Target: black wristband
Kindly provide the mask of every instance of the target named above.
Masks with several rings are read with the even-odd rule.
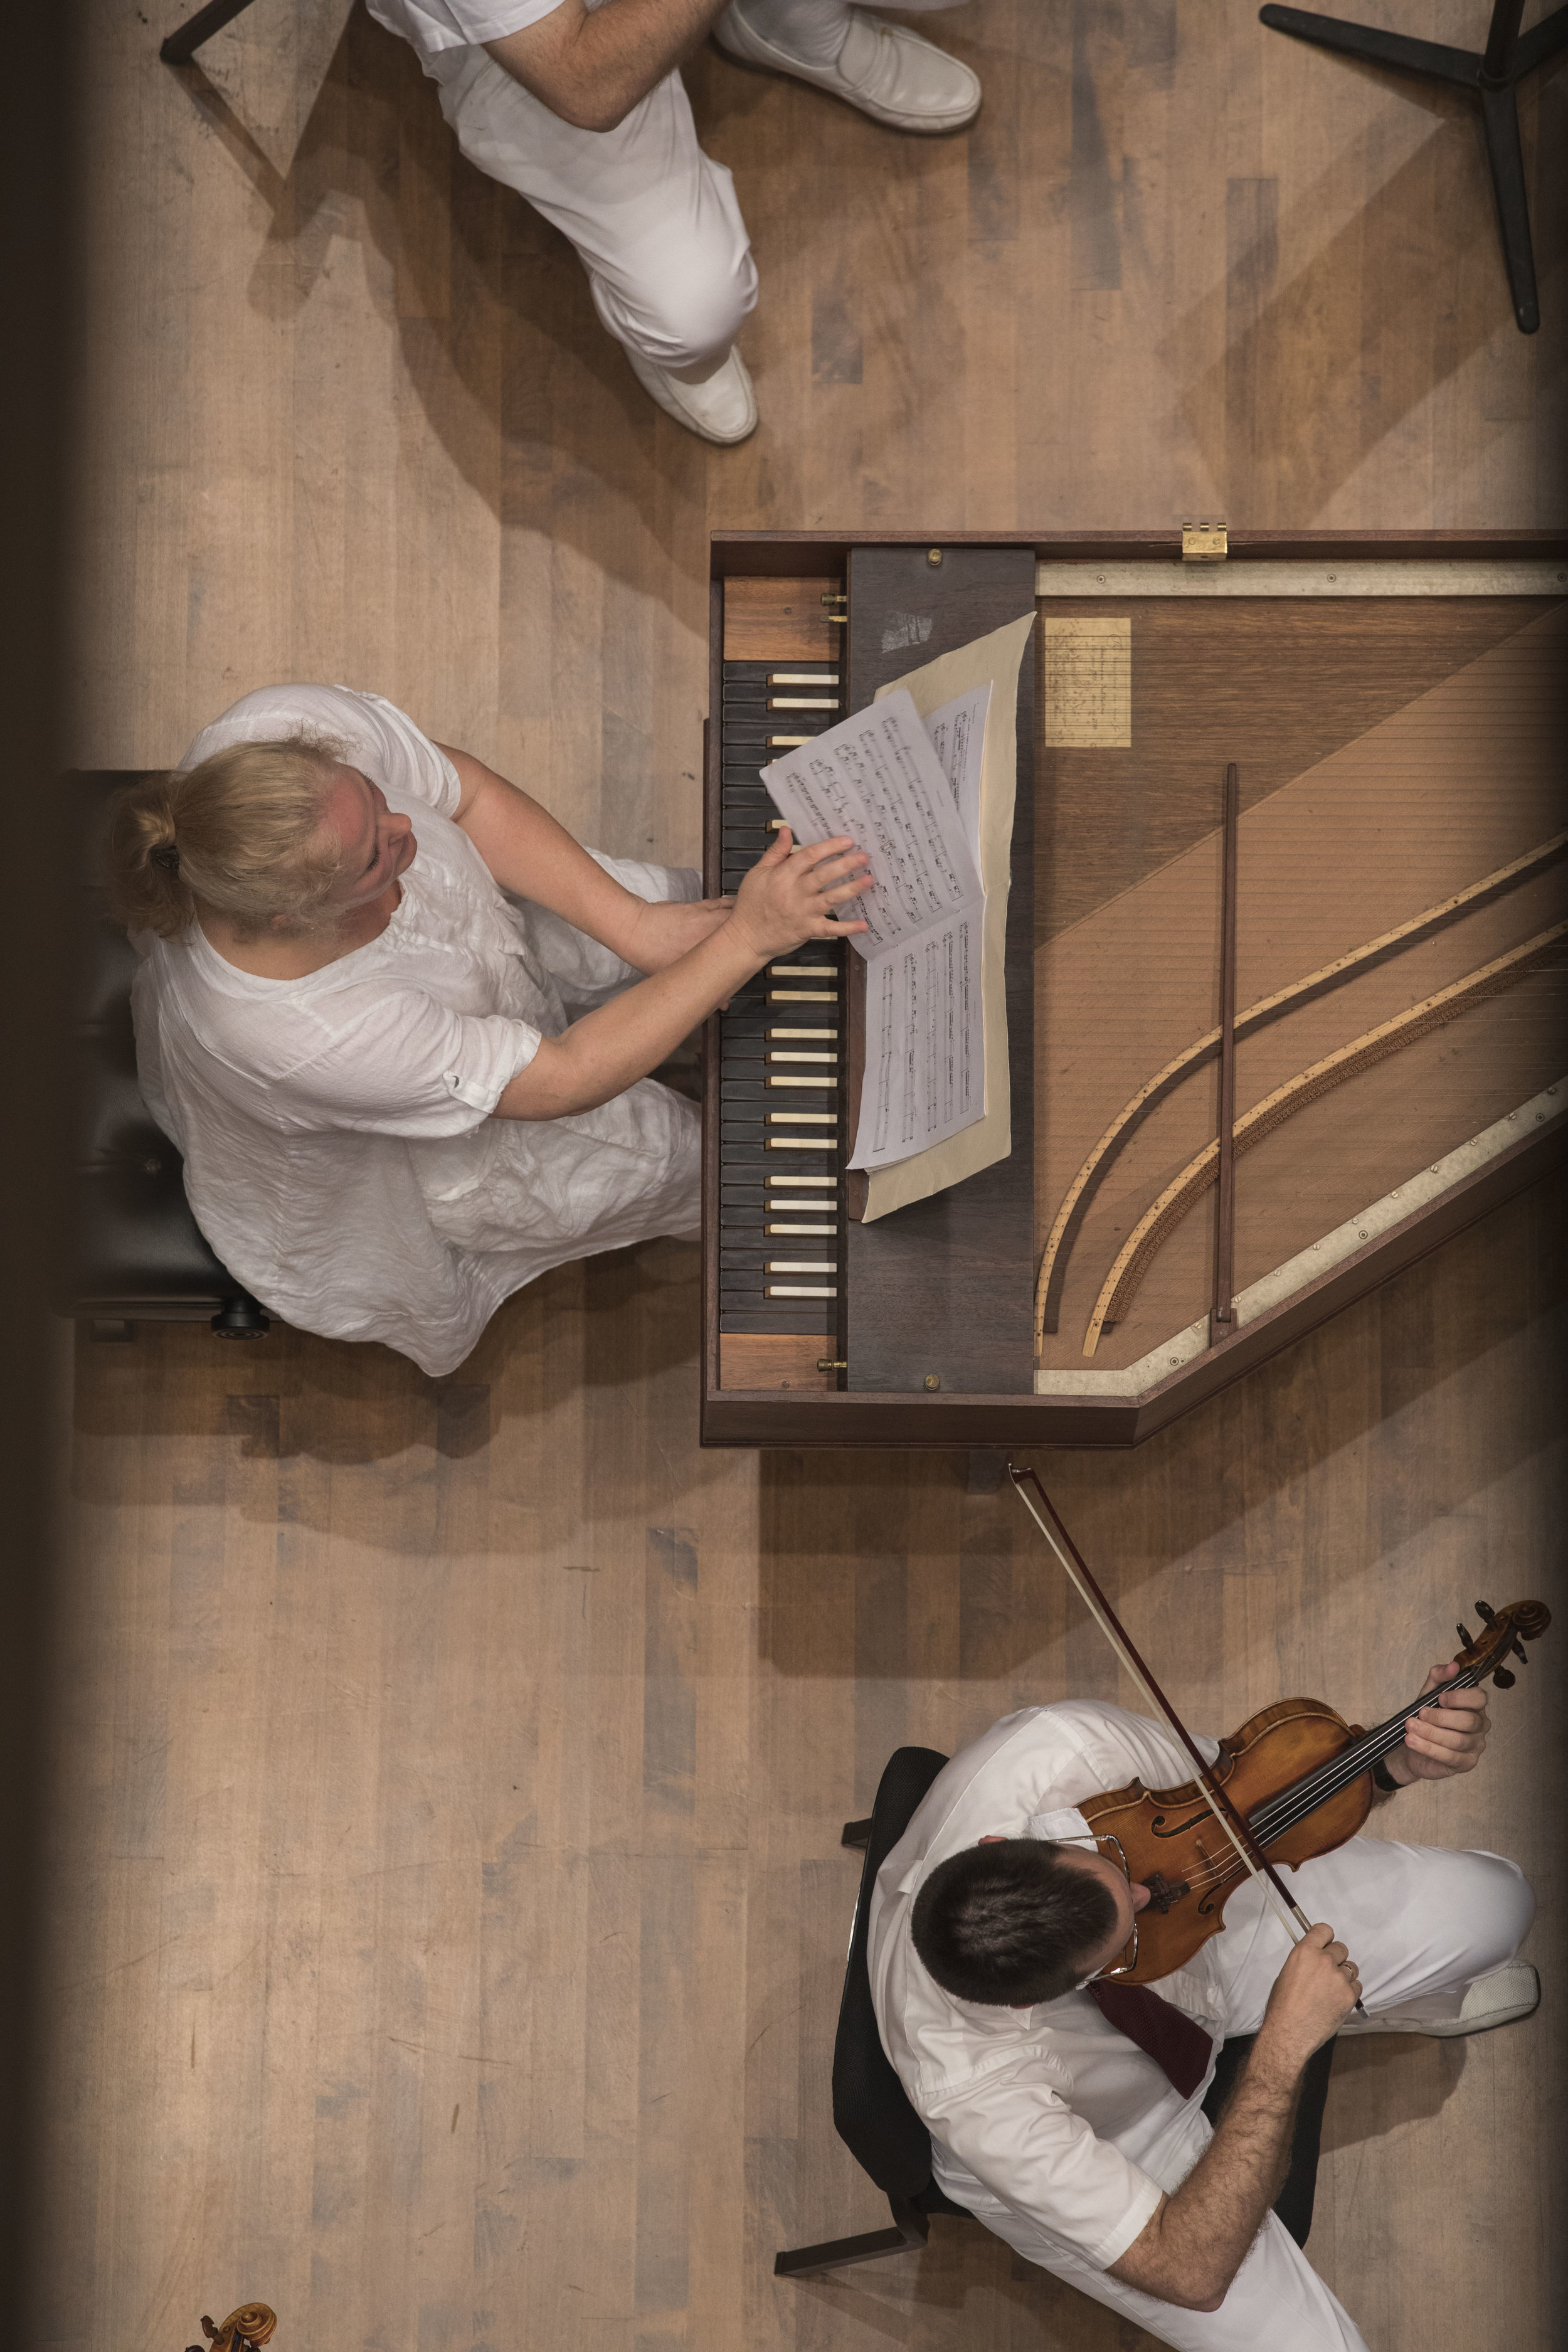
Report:
[[[1374,1763],[1372,1769],[1372,1777],[1374,1787],[1385,1794],[1392,1794],[1400,1790],[1405,1785],[1392,1776],[1381,1757]]]

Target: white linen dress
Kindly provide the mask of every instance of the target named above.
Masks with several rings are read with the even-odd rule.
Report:
[[[418,847],[390,923],[375,940],[300,980],[264,980],[228,964],[196,925],[171,941],[142,933],[132,1000],[141,1087],[153,1118],[184,1154],[187,1195],[201,1228],[229,1271],[281,1319],[326,1337],[384,1340],[437,1377],[460,1363],[503,1298],[556,1265],[662,1234],[693,1237],[700,1228],[700,1119],[691,1103],[646,1078],[598,1109],[542,1123],[490,1118],[505,1084],[530,1063],[541,1041],[641,975],[553,914],[505,895],[451,815],[460,794],[455,768],[406,716],[381,698],[339,687],[290,686],[248,694],[198,736],[179,765],[188,768],[234,741],[273,741],[305,730],[332,739],[414,824]],[[629,889],[649,901],[698,898],[697,873],[590,855]]]

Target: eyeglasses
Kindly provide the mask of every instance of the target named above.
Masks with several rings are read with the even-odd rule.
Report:
[[[1128,1974],[1136,1968],[1139,1949],[1139,1932],[1136,1914],[1134,1914],[1131,1941],[1124,1948],[1121,1959],[1113,1967],[1103,1968],[1083,1981],[1085,1985],[1110,1980]],[[1128,1880],[1130,1893],[1131,1885],[1130,1866],[1120,1840],[1110,1833],[1100,1833],[1096,1838],[1097,1846],[1114,1846],[1117,1860]]]

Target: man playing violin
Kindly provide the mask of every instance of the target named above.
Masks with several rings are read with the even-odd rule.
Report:
[[[942,1769],[878,1876],[869,1908],[868,1966],[882,2041],[910,2099],[931,2130],[935,2183],[1021,2253],[1173,2346],[1209,2352],[1365,2352],[1364,2338],[1271,2210],[1286,2174],[1303,2073],[1313,2053],[1338,2032],[1377,2031],[1468,2035],[1528,2013],[1540,1997],[1534,1969],[1514,1959],[1534,1914],[1531,1890],[1510,1861],[1359,1836],[1287,1874],[1290,1892],[1317,1926],[1294,1944],[1258,1880],[1243,1881],[1228,1897],[1223,1929],[1151,1990],[1121,1987],[1151,1889],[1131,1881],[1113,1839],[1095,1837],[1079,1806],[1136,1778],[1156,1790],[1190,1780],[1192,1765],[1163,1727],[1114,1706],[1087,1700],[1028,1708],[1005,1718]],[[1384,1802],[1415,1780],[1443,1780],[1475,1768],[1489,1729],[1483,1692],[1458,1688],[1409,1719],[1404,1739],[1374,1774]],[[1246,2034],[1257,2040],[1215,2129],[1201,2109],[1221,2042]],[[1424,1688],[1435,1691],[1457,1668],[1435,1665]],[[1218,1743],[1197,1742],[1211,1765]]]

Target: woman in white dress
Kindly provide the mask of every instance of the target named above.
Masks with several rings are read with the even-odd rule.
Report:
[[[122,795],[110,829],[110,865],[116,906],[142,957],[133,992],[139,1076],[151,1112],[184,1155],[187,1192],[199,1224],[230,1272],[281,1319],[328,1337],[384,1340],[437,1376],[464,1360],[500,1300],[554,1265],[660,1234],[693,1236],[699,1228],[699,1118],[691,1105],[646,1075],[762,964],[808,939],[844,935],[828,911],[866,886],[864,861],[844,838],[791,854],[787,830],[728,900],[701,900],[698,875],[585,852],[537,803],[468,754],[436,744],[383,698],[342,688],[295,685],[250,693],[198,736],[176,769]]]

